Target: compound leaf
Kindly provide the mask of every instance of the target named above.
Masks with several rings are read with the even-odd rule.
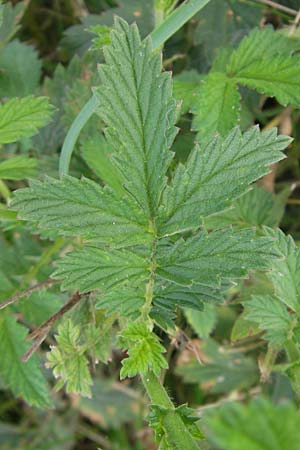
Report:
[[[122,361],[122,368],[120,373],[121,379],[128,377],[133,377],[139,374],[145,375],[150,369],[158,376],[163,368],[167,368],[168,365],[165,359],[162,355],[165,351],[164,347],[160,343],[158,337],[148,329],[145,323],[140,323],[136,322],[129,325],[122,333],[121,340],[123,349],[129,348],[128,353],[128,357]]]
[[[58,327],[58,333],[56,336],[57,346],[51,348],[51,352],[48,352],[47,357],[48,361],[46,366],[53,369],[53,373],[56,378],[60,378],[56,386],[58,390],[66,383],[66,393],[75,393],[87,397],[91,397],[91,389],[92,381],[88,366],[88,361],[84,353],[85,349],[80,343],[80,335],[81,331],[80,326],[74,325],[69,318]]]

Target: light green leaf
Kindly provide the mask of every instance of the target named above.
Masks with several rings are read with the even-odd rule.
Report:
[[[194,148],[185,166],[180,164],[176,170],[171,184],[166,188],[163,197],[163,204],[161,208],[160,229],[162,234],[173,234],[198,227],[202,218],[222,210],[229,206],[232,200],[238,197],[247,191],[249,184],[268,173],[270,164],[284,158],[282,152],[292,140],[287,136],[278,136],[275,129],[260,133],[258,127],[254,127],[242,135],[238,128],[234,129],[225,139],[218,138],[212,142],[204,149]]]
[[[248,405],[236,402],[229,402],[219,408],[215,408],[208,412],[204,419],[208,427],[208,439],[211,444],[221,448],[233,450],[298,450],[300,438],[300,414],[292,402],[275,405],[269,401],[261,398],[261,399],[252,400]]]
[[[62,388],[65,383],[66,385],[66,392],[79,394],[86,397],[90,397],[92,381],[88,366],[88,361],[84,353],[85,348],[80,345],[80,335],[81,331],[80,326],[74,325],[69,318],[58,327],[58,333],[56,336],[57,346],[53,347],[49,353],[47,353],[47,367],[53,368],[53,373],[55,377],[60,379],[55,387],[58,389]]]
[[[28,349],[30,345],[25,342],[27,331],[21,324],[17,323],[14,317],[10,314],[2,314],[0,317],[0,351],[1,355],[0,362],[0,374],[3,380],[10,388],[13,392],[15,396],[21,396],[25,401],[31,405],[45,408],[52,405],[47,386],[46,381],[39,367],[39,363],[37,357],[33,356],[28,362],[24,363],[20,359]]]
[[[123,176],[125,187],[131,194],[150,219],[154,217],[158,207],[162,192],[166,184],[166,173],[173,155],[169,150],[178,130],[174,126],[176,111],[176,103],[172,97],[172,86],[170,74],[162,71],[161,57],[157,52],[153,52],[150,39],[141,42],[138,30],[135,25],[130,27],[122,20],[118,18],[111,36],[112,44],[104,49],[106,64],[100,67],[101,88],[98,93],[100,102],[99,113],[108,128],[106,132],[108,144],[116,153],[114,161]]]
[[[76,289],[82,292],[88,292],[95,289],[108,289],[126,283],[132,283],[135,281],[143,282],[149,275],[148,268],[150,263],[144,258],[129,250],[103,250],[98,247],[87,246],[80,251],[71,253],[66,256],[57,263],[57,269],[53,275],[54,278],[63,279],[62,289]]]
[[[34,158],[29,158],[25,156],[17,156],[6,160],[0,163],[0,179],[11,180],[19,180],[35,176],[37,171],[37,165],[38,161]]]
[[[283,345],[290,336],[289,335],[292,328],[292,317],[288,312],[286,306],[273,296],[255,296],[250,301],[245,302],[246,311],[245,318],[258,323],[261,330],[263,331],[267,331],[266,338],[270,343],[273,346],[279,347]]]
[[[274,246],[281,256],[281,258],[272,261],[272,271],[268,273],[268,277],[273,284],[275,293],[279,300],[285,304],[295,312],[299,311],[300,303],[300,249],[295,244],[291,236],[287,236],[280,230],[275,231],[268,228],[267,234],[275,240]]]
[[[196,311],[193,309],[185,308],[185,315],[189,324],[192,328],[197,334],[199,338],[206,338],[210,335],[213,330],[217,320],[217,314],[215,306],[210,304],[204,304],[202,311]]]
[[[33,93],[38,86],[41,73],[41,64],[36,51],[31,47],[16,40],[9,43],[2,51],[0,57],[0,97],[14,97],[18,96],[23,97]]]
[[[45,97],[37,97],[30,96],[23,98],[14,98],[1,105],[0,106],[0,143],[8,143],[16,141],[24,137],[29,137],[37,133],[39,128],[43,127],[49,122],[53,109],[49,103],[48,99]]]
[[[46,177],[44,182],[32,180],[29,188],[16,191],[15,197],[11,204],[14,209],[18,209],[20,219],[36,221],[40,230],[56,230],[63,235],[82,235],[87,238],[96,238],[106,244],[111,243],[122,245],[150,241],[151,235],[148,231],[148,224],[141,211],[134,205],[126,199],[122,200],[108,188],[104,188],[87,178],[77,179],[66,175],[62,180]]]
[[[121,338],[122,348],[127,349],[128,347],[128,357],[122,361],[122,368],[120,374],[121,379],[128,377],[133,377],[139,374],[145,375],[150,369],[158,376],[163,368],[167,368],[168,365],[165,359],[162,355],[165,351],[164,347],[160,343],[158,337],[148,329],[145,323],[140,323],[136,322],[129,325],[122,333]]]
[[[194,113],[193,130],[197,131],[197,137],[201,143],[209,142],[210,138],[218,134],[225,136],[239,123],[240,107],[240,102],[241,98],[238,89],[236,81],[227,77],[226,74],[218,72],[212,72],[202,81],[199,88],[195,99],[193,103],[192,112]]]

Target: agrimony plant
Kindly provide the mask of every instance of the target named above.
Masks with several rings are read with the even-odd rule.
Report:
[[[29,188],[17,190],[11,206],[17,210],[21,219],[28,220],[41,232],[53,236],[82,236],[82,243],[74,242],[75,249],[58,261],[53,277],[62,280],[62,289],[88,296],[93,292],[96,308],[103,309],[121,319],[119,346],[129,354],[122,362],[121,378],[140,375],[152,405],[150,421],[161,449],[198,449],[197,440],[201,438],[193,412],[185,406],[175,407],[160,381],[160,372],[168,366],[157,330],[172,327],[172,321],[178,307],[201,309],[204,302],[222,302],[224,285],[246,276],[250,270],[266,270],[278,254],[272,236],[257,237],[252,229],[225,229],[209,232],[204,229],[203,222],[206,217],[224,210],[233,200],[247,191],[250,184],[268,172],[269,165],[284,158],[283,151],[291,141],[288,137],[278,136],[275,129],[261,133],[256,126],[244,134],[236,127],[224,138],[217,137],[204,148],[196,144],[185,165],[180,164],[176,166],[171,148],[177,133],[175,123],[179,107],[173,97],[171,74],[162,71],[161,55],[159,51],[153,51],[151,37],[141,41],[137,27],[118,18],[111,33],[111,43],[104,49],[105,63],[99,70],[101,83],[94,93],[101,98],[97,111],[106,126],[105,133],[107,144],[111,150],[111,162],[114,172],[111,180],[108,175],[104,186],[86,178],[78,179],[66,175],[59,180],[48,177],[41,181],[32,181]],[[89,391],[89,380],[86,374],[85,345],[81,342],[77,326],[69,322],[59,332],[57,348],[50,353],[49,363],[65,383],[71,378],[77,392],[87,395]],[[87,380],[81,388],[74,379],[74,363],[78,374]],[[64,353],[70,355],[70,350],[76,353],[77,364],[62,357]]]

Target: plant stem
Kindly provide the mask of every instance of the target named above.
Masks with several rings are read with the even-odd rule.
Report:
[[[80,133],[83,128],[93,114],[97,105],[96,97],[92,96],[82,109],[73,122],[68,132],[63,145],[61,152],[59,163],[59,172],[60,176],[68,174],[71,157],[76,143]]]
[[[211,0],[187,0],[172,12],[160,26],[154,29],[150,36],[152,39],[153,49],[158,49],[189,20],[207,4]],[[85,105],[75,119],[70,128],[65,139],[61,152],[59,164],[59,174],[61,178],[64,175],[68,174],[71,157],[77,140],[81,131],[94,112],[98,103],[94,95]]]
[[[190,0],[184,2],[169,15],[163,22],[159,27],[155,28],[151,34],[153,48],[156,49],[162,45],[173,35],[211,0]]]
[[[157,405],[168,410],[163,417],[163,424],[166,431],[168,442],[172,449],[177,450],[199,450],[199,447],[190,434],[187,428],[178,414],[175,409],[174,406],[165,389],[160,382],[158,378],[150,371],[144,376],[142,376],[142,380],[147,393],[150,399],[152,404]]]

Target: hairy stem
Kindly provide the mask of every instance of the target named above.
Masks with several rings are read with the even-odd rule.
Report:
[[[172,449],[177,450],[199,450],[200,448],[194,440],[180,417],[176,411],[172,402],[163,386],[155,375],[149,371],[142,379],[144,386],[152,404],[168,409],[168,412],[164,415],[163,424],[166,431],[168,442]]]
[[[153,49],[158,49],[189,20],[207,4],[211,0],[187,0],[172,12],[151,34]],[[68,174],[71,157],[78,138],[81,131],[93,114],[98,104],[96,98],[92,97],[85,105],[73,122],[67,134],[61,152],[59,164],[59,172],[60,176]]]

